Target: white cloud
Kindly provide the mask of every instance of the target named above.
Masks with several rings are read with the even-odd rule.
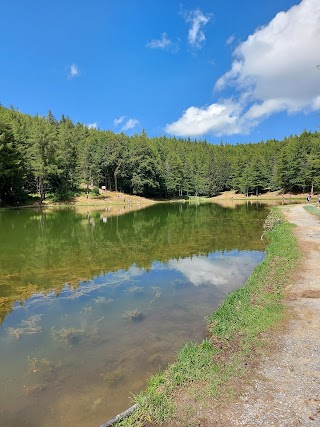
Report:
[[[243,284],[248,276],[252,271],[257,263],[257,259],[255,254],[249,252],[236,255],[228,256],[216,253],[209,255],[209,258],[201,256],[197,256],[190,258],[169,261],[168,265],[170,268],[178,271],[184,275],[194,286],[216,286],[222,289],[226,292],[230,292]]]
[[[130,118],[126,120],[125,121],[126,117],[125,115],[118,118],[114,119],[114,126],[116,127],[120,125],[121,124],[123,124],[121,128],[121,131],[124,131],[132,129],[138,125],[139,123],[140,122],[136,119],[132,119]]]
[[[317,110],[320,109],[320,95],[318,96],[314,99],[313,106],[313,110]]]
[[[233,44],[235,40],[235,35],[230,35],[226,41],[226,44],[229,45]]]
[[[86,128],[93,129],[97,129],[97,127],[98,127],[96,122],[95,122],[85,125],[88,127]]]
[[[77,77],[81,74],[80,73],[78,66],[75,64],[71,64],[70,68],[69,69],[69,78],[71,78],[71,79],[75,77]]]
[[[130,276],[130,277],[134,277],[141,276],[146,273],[146,270],[143,268],[139,268],[135,263],[130,266],[131,267],[127,270],[126,274]]]
[[[154,39],[149,42],[147,42],[146,47],[154,49],[167,49],[173,47],[173,42],[169,39],[167,34],[166,33],[162,33],[160,39]]]
[[[166,131],[178,135],[202,136],[206,133],[212,133],[218,135],[237,133],[244,133],[271,115],[280,112],[295,113],[315,110],[320,108],[320,73],[317,67],[318,61],[317,54],[320,43],[320,0],[302,0],[300,4],[293,7],[286,12],[280,12],[266,26],[259,28],[243,42],[239,44],[233,53],[234,59],[230,70],[220,77],[215,84],[215,89],[220,90],[232,88],[236,90],[237,98],[222,101],[203,108],[191,107],[186,110],[179,120],[166,126]]]
[[[219,103],[216,103],[202,108],[192,107],[187,109],[179,120],[166,126],[165,131],[173,135],[195,137],[206,134],[214,134],[218,136],[221,135],[226,134],[230,135],[239,133],[244,126],[241,122],[240,116],[242,109],[241,105],[230,100],[223,100]]]
[[[114,126],[117,126],[123,122],[126,116],[121,116],[121,117],[114,119]]]
[[[247,114],[250,119],[252,115],[256,118],[266,116],[279,111],[294,112],[311,109],[315,99],[320,93],[320,82],[319,73],[316,67],[317,63],[316,53],[319,49],[320,39],[320,2],[316,0],[304,0],[298,5],[285,12],[281,12],[266,26],[259,29],[244,42],[237,47],[234,52],[235,58],[231,70],[221,77],[216,84],[217,89],[232,85],[239,89],[246,91],[251,97],[254,103]]]
[[[210,15],[205,15],[198,9],[190,12],[181,12],[186,22],[191,24],[188,33],[188,41],[192,47],[196,48],[200,48],[205,41],[206,40],[205,35],[203,31],[203,27],[208,23],[210,19]]]
[[[124,125],[122,126],[121,131],[124,131],[132,129],[138,125],[139,123],[139,121],[135,119],[128,119]]]

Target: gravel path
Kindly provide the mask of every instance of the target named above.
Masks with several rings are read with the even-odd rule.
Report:
[[[212,414],[212,426],[265,426],[289,427],[302,426],[320,426],[320,219],[310,214],[300,205],[284,207],[284,213],[289,221],[297,225],[294,231],[303,254],[303,258],[289,291],[286,303],[291,310],[292,316],[285,331],[272,335],[276,351],[266,357],[261,361],[252,381],[246,385],[240,398],[217,416]]]

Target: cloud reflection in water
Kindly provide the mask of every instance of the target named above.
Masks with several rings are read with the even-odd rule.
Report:
[[[221,288],[226,292],[230,292],[238,287],[240,283],[244,283],[248,276],[254,268],[256,264],[264,258],[264,253],[255,251],[253,252],[248,251],[242,252],[233,251],[226,254],[218,253],[211,253],[208,257],[204,256],[198,256],[176,260],[172,260],[167,264],[170,268],[178,271],[184,275],[193,286],[205,286],[212,285]]]

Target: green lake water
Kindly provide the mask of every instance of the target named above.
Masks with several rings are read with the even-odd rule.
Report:
[[[82,427],[97,426],[131,405],[130,395],[144,389],[148,377],[171,362],[182,344],[191,340],[200,341],[205,333],[205,317],[220,305],[228,293],[241,286],[257,264],[264,258],[264,246],[260,239],[268,209],[258,204],[224,208],[218,205],[160,204],[136,211],[112,216],[108,209],[87,212],[74,209],[28,210],[0,210],[0,425],[7,427]]]

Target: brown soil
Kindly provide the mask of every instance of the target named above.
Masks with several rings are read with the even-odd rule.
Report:
[[[269,192],[264,193],[257,196],[255,195],[250,195],[247,197],[243,194],[238,193],[234,190],[229,190],[231,191],[226,191],[212,198],[212,200],[227,199],[233,199],[240,200],[238,199],[251,200],[255,200],[276,199],[283,200],[302,199],[306,200],[309,193],[303,193],[297,194],[287,193],[283,194],[279,191]],[[314,202],[317,198],[317,196],[313,196]]]
[[[171,200],[155,200],[147,198],[114,191],[106,191],[100,190],[99,196],[93,196],[90,192],[88,198],[84,194],[67,201],[57,202],[53,202],[49,200],[44,200],[42,206],[48,207],[55,206],[64,206],[89,207],[93,208],[106,206],[110,207],[115,206],[127,206],[134,210],[138,209],[142,206],[146,206],[163,201],[169,201]],[[269,203],[273,205],[275,200],[277,200],[283,204],[290,203],[290,201],[305,201],[308,194],[294,194],[288,193],[283,195],[278,191],[272,192],[268,192],[258,196],[254,195],[247,197],[243,194],[236,193],[235,190],[229,190],[221,193],[217,196],[206,199],[208,201],[221,204],[227,207],[234,207],[245,202],[255,203],[260,201],[265,204]],[[20,207],[39,207],[39,202],[36,200],[33,202],[21,205]],[[319,196],[314,196],[312,202],[316,201]],[[172,200],[173,201],[181,201],[180,199]]]
[[[56,205],[95,206],[115,205],[119,206],[128,205],[134,206],[145,205],[149,205],[155,203],[153,200],[138,196],[118,192],[110,191],[104,191],[100,190],[100,195],[95,197],[90,194],[88,198],[84,195],[75,198],[70,201],[66,202],[53,203],[49,201],[44,201],[43,204],[46,205]]]
[[[305,203],[308,195],[307,193],[295,194],[287,193],[282,195],[280,191],[271,192],[267,192],[258,196],[254,195],[250,195],[247,197],[243,194],[236,193],[233,189],[222,193],[217,196],[208,199],[209,201],[220,205],[224,207],[230,208],[234,208],[245,203],[250,204],[254,204],[261,203],[272,206],[276,204],[277,205],[286,205],[294,203]],[[312,204],[316,203],[318,196],[314,195],[311,201]]]
[[[319,272],[320,254],[320,219],[310,214],[300,205],[283,206],[283,211],[290,222],[296,225],[294,232],[303,255],[300,265],[294,273],[292,283],[286,290],[285,304],[288,315],[283,323],[264,336],[265,345],[263,350],[258,350],[248,358],[246,372],[241,378],[237,378],[225,385],[217,400],[200,401],[192,398],[186,394],[182,395],[179,404],[181,419],[166,427],[198,426],[205,427],[214,426],[219,427],[242,426],[253,427],[257,426],[298,427],[320,426],[320,276]]]
[[[77,212],[86,214],[95,211],[100,210],[105,212],[103,216],[108,217],[121,215],[133,211],[137,211],[159,202],[149,198],[111,191],[104,191],[100,190],[99,196],[94,196],[90,193],[88,199],[85,194],[66,201],[56,202],[47,199],[43,201],[41,206],[36,198],[34,201],[29,201],[25,204],[20,205],[19,208],[42,208],[69,207],[76,208]]]

